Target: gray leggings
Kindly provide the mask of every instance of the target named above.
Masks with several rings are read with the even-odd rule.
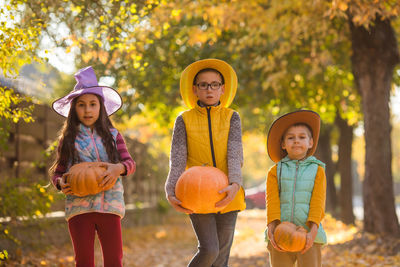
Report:
[[[207,214],[190,214],[192,225],[198,240],[198,251],[192,259],[188,266],[189,267],[227,267],[234,234],[235,226],[238,212],[236,211],[220,214],[215,213]]]

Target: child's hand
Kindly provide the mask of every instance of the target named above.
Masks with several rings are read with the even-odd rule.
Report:
[[[105,188],[110,188],[113,186],[120,175],[120,174],[125,172],[125,168],[123,164],[121,163],[114,164],[112,163],[105,163],[102,166],[106,167],[107,169],[103,174],[103,179],[99,186]]]
[[[186,213],[188,214],[192,214],[193,212],[193,211],[182,207],[181,205],[181,201],[176,198],[177,197],[172,196],[168,196],[167,199],[170,204],[174,207],[174,209],[180,212]]]
[[[318,232],[318,227],[315,223],[311,222],[309,223],[311,224],[310,231],[307,233],[306,238],[306,244],[304,248],[301,252],[301,254],[307,253],[305,252],[312,247],[315,239]]]
[[[268,224],[268,238],[272,245],[276,250],[282,252],[286,252],[280,248],[276,243],[274,239],[274,234],[276,226],[280,223],[279,220],[275,220]]]
[[[240,185],[236,183],[231,183],[233,184],[229,185],[218,192],[219,193],[221,194],[225,192],[227,193],[226,197],[220,201],[215,204],[215,207],[223,207],[228,205],[234,198],[240,187]]]
[[[69,183],[66,182],[66,177],[68,174],[69,173],[65,173],[62,177],[56,179],[59,180],[56,182],[60,185],[61,189],[62,192],[67,195],[72,195],[73,193]]]

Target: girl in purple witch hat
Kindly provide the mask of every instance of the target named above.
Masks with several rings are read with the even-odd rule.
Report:
[[[120,219],[124,216],[125,210],[121,177],[131,174],[135,171],[136,165],[128,151],[122,135],[114,128],[108,116],[114,113],[122,106],[121,96],[112,88],[98,85],[97,78],[91,66],[78,71],[75,75],[77,83],[72,92],[54,102],[52,106],[55,111],[66,118],[64,126],[59,137],[59,143],[57,157],[50,171],[53,185],[66,195],[65,214],[74,249],[76,266],[94,267],[94,243],[96,231],[102,247],[104,266],[122,266],[122,240]],[[106,170],[102,175],[103,179],[99,186],[105,188],[110,188],[94,195],[76,196],[64,178],[71,166],[81,162],[103,162]]]

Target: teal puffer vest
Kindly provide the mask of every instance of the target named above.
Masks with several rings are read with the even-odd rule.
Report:
[[[316,175],[317,174],[318,166],[325,168],[325,164],[314,157],[310,156],[304,160],[292,160],[287,157],[283,158],[277,165],[277,175],[280,197],[281,221],[289,221],[297,225],[302,226],[308,230],[309,230],[306,224],[310,207],[310,203]],[[327,242],[326,234],[321,224],[320,223],[317,235],[314,243],[326,244]]]

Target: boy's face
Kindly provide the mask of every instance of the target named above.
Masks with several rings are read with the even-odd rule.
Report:
[[[291,126],[286,132],[283,139],[282,144],[282,149],[286,150],[290,159],[295,160],[300,160],[305,158],[309,149],[313,147],[313,140],[310,131],[306,126],[300,125],[298,126]]]
[[[100,111],[100,105],[99,100],[97,96],[93,94],[85,94],[83,95],[78,97],[75,108],[76,110],[77,116],[80,122],[86,126],[91,128],[93,129],[95,123],[99,117]]]
[[[199,74],[196,81],[196,85],[193,85],[193,91],[194,93],[202,103],[208,106],[212,106],[217,104],[219,101],[221,96],[224,92],[224,85],[221,85],[219,89],[215,90],[212,89],[210,85],[213,83],[217,82],[218,83],[223,83],[219,74],[215,72],[210,71],[208,72],[204,72]],[[200,89],[198,85],[201,83],[205,83],[209,84],[205,90]]]

